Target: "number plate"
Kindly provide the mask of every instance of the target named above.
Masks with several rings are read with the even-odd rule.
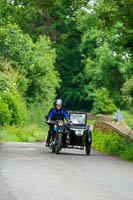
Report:
[[[77,132],[76,130],[76,134],[78,134],[83,135],[83,131],[82,130],[78,130]]]

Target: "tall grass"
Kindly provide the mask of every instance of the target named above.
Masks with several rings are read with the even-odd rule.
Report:
[[[127,111],[122,111],[122,112],[124,119],[124,120],[129,127],[133,130],[133,115]]]
[[[28,124],[27,124],[24,126],[19,126],[11,125],[1,126],[0,129],[0,137],[2,142],[29,142],[44,141],[46,138],[48,130],[48,126],[45,122],[45,115],[43,110],[41,106],[37,107],[33,106],[29,109],[30,119],[31,119]]]
[[[0,128],[2,138],[2,142],[32,142],[38,141],[42,140],[41,141],[46,139],[47,131],[47,130],[44,126],[44,129],[40,128],[35,124],[31,124],[25,127],[17,127],[13,125],[14,126],[8,126]]]
[[[120,137],[118,134],[114,133],[108,133],[106,134],[96,130],[92,132],[92,146],[96,148],[98,150],[102,152],[106,152],[112,155],[120,156],[122,158],[131,161],[133,161],[133,144],[130,140],[130,138],[125,139]]]

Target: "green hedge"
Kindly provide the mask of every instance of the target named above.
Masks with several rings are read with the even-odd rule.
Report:
[[[98,150],[102,152],[106,152],[112,155],[120,156],[122,158],[131,161],[133,161],[133,142],[132,144],[129,138],[125,139],[120,137],[118,134],[114,133],[103,133],[96,130],[92,132],[92,146],[96,148],[96,150]]]
[[[6,124],[4,123],[10,124],[10,123],[12,120],[12,110],[9,109],[7,104],[2,100],[0,98],[0,124],[2,125]]]
[[[28,112],[26,106],[26,104],[24,100],[18,92],[15,89],[11,91],[6,91],[5,93],[1,93],[0,91],[0,125],[6,125],[6,124],[10,125],[14,124],[19,125],[19,126],[24,124],[25,123],[29,120]]]

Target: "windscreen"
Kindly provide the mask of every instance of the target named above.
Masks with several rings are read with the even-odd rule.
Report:
[[[71,120],[73,124],[80,124],[78,125],[83,124],[85,125],[86,121],[86,114],[82,113],[70,113],[70,120]]]

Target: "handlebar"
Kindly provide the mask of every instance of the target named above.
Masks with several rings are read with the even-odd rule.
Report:
[[[60,120],[55,120],[57,121],[50,121],[52,122],[48,123],[48,121],[46,121],[48,124],[55,124]],[[69,122],[64,123],[64,127],[66,125],[72,125],[72,121],[67,121]]]

